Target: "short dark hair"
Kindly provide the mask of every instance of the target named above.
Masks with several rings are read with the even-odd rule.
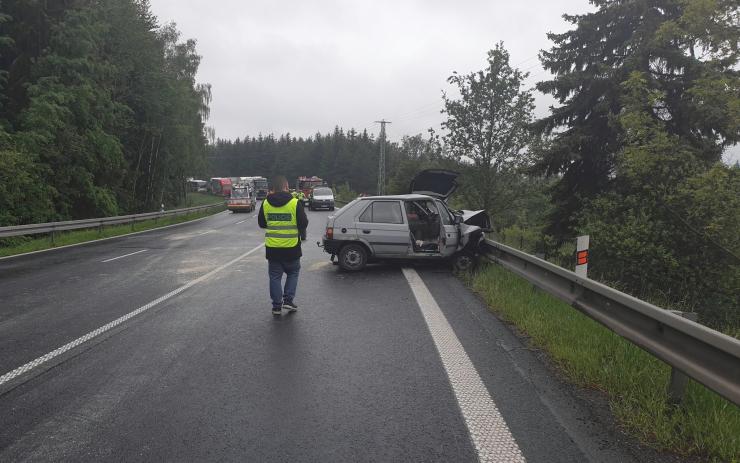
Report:
[[[281,175],[278,175],[272,178],[272,186],[274,191],[285,191],[287,190],[289,186],[288,181],[286,177]]]

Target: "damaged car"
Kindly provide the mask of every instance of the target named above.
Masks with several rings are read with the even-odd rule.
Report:
[[[386,260],[450,260],[456,270],[469,270],[474,266],[486,231],[490,231],[490,220],[485,211],[457,211],[449,208],[447,201],[458,186],[456,179],[459,174],[448,170],[430,169],[418,173],[412,181],[409,194],[365,197],[357,198],[328,218],[322,242],[318,243],[342,269],[349,271],[361,271],[368,263]]]

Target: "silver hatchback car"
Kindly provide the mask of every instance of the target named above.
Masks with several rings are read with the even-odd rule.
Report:
[[[343,270],[354,271],[362,270],[369,262],[383,260],[410,260],[449,259],[458,270],[467,270],[474,266],[485,231],[490,231],[490,221],[485,211],[453,211],[445,202],[457,187],[456,178],[459,174],[445,170],[432,169],[420,172],[411,183],[411,194],[357,198],[342,208],[334,215],[328,217],[325,234],[320,244],[333,260],[338,257],[338,264]]]

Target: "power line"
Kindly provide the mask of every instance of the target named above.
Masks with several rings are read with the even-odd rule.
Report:
[[[437,101],[425,104],[425,105],[417,107],[416,109],[404,111],[396,115],[396,118],[404,118],[418,114],[422,112],[426,112],[430,110],[434,111],[438,109],[442,102],[438,99]]]
[[[411,113],[407,115],[395,118],[397,122],[404,122],[428,117],[434,114],[441,114],[442,108],[433,108],[415,113]]]
[[[539,53],[532,55],[525,59],[517,63],[512,65],[512,67],[516,67],[526,62],[530,61],[535,58],[537,58],[539,57]]]

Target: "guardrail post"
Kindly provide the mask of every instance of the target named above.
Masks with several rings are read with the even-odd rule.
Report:
[[[682,403],[688,383],[689,378],[682,372],[674,367],[672,367],[667,391],[668,395],[668,405],[678,406]],[[697,313],[693,312],[685,312],[672,310],[673,313],[687,319],[693,321],[697,321]]]
[[[51,244],[54,245],[55,245],[55,231],[53,228],[50,233]]]

